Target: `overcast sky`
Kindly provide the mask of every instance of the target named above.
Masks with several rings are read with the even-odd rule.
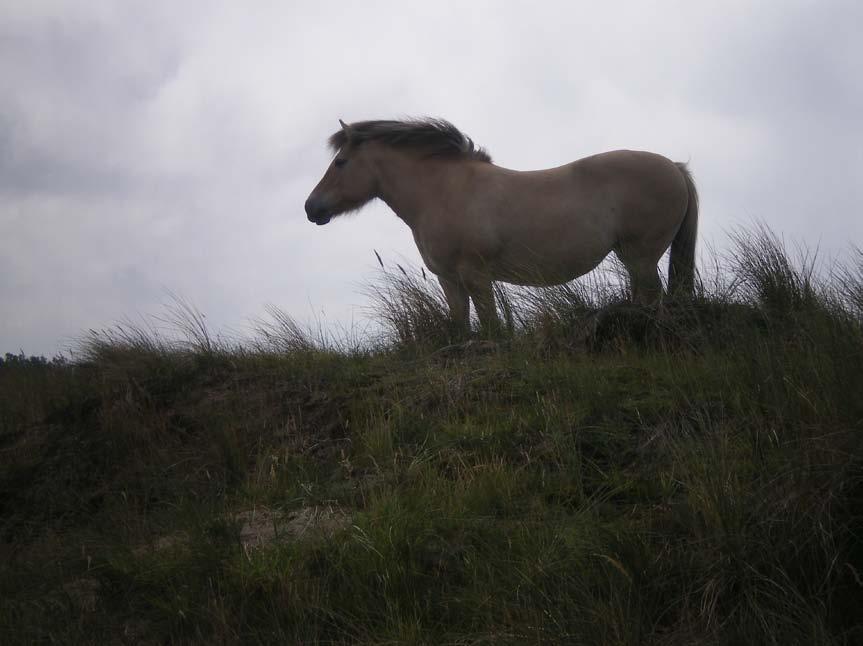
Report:
[[[402,257],[420,263],[408,228],[379,202],[323,228],[307,223],[302,204],[330,160],[324,141],[338,121],[429,115],[447,118],[491,152],[496,164],[518,169],[547,168],[613,148],[648,149],[691,164],[702,198],[701,236],[723,246],[728,228],[760,219],[791,240],[801,240],[829,254],[863,243],[863,123],[863,4],[856,2],[572,2],[407,2],[176,2],[3,0],[0,9],[0,351],[55,354],[86,328],[103,328],[127,316],[158,313],[169,289],[197,305],[214,328],[241,330],[271,302],[300,318],[343,323],[364,318],[361,284],[375,272],[374,248],[388,261]]]

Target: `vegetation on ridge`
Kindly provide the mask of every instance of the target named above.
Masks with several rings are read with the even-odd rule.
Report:
[[[819,273],[811,257],[795,262],[771,233],[761,230],[737,236],[733,255],[705,277],[694,300],[646,310],[625,303],[616,282],[596,279],[547,290],[499,290],[506,328],[494,342],[455,339],[434,282],[397,266],[372,287],[388,335],[375,343],[310,334],[276,308],[258,324],[255,338],[239,344],[213,337],[194,308],[179,303],[168,315],[176,336],[132,324],[90,334],[71,363],[8,357],[0,366],[0,643],[297,643],[858,644],[863,639],[863,259]]]

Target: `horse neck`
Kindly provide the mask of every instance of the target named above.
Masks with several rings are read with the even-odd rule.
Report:
[[[458,172],[458,161],[424,158],[400,151],[387,151],[377,156],[379,186],[378,195],[393,211],[413,229],[425,213],[432,211],[441,203],[443,196],[448,194],[454,174]]]

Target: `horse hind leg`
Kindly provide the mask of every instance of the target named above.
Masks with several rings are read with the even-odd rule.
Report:
[[[662,286],[657,267],[658,259],[636,259],[620,257],[629,274],[633,302],[640,305],[652,305],[657,304],[661,301],[662,293]]]

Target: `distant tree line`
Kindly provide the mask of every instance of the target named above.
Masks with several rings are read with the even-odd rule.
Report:
[[[33,355],[27,356],[23,351],[17,354],[7,353],[2,357],[0,357],[0,368],[18,366],[16,367],[35,366],[60,365],[66,365],[69,361],[64,357],[57,355],[50,360],[42,355]]]

